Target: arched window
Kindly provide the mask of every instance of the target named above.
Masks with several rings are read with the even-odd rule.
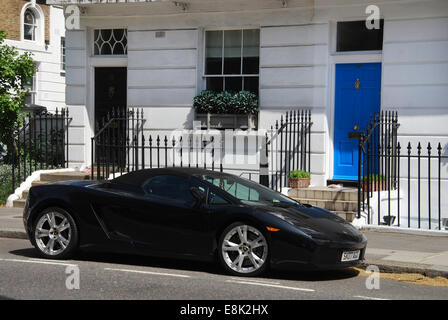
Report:
[[[36,16],[34,12],[29,8],[28,7],[25,11],[24,16],[24,39],[29,40],[35,41],[36,39],[36,34],[38,26]]]
[[[41,8],[37,4],[33,6],[32,3],[27,3],[22,7],[21,16],[21,39],[24,40],[36,42],[38,44],[43,44],[45,35],[44,34],[44,14]]]

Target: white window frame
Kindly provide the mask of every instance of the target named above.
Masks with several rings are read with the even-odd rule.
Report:
[[[203,28],[203,53],[202,76],[203,81],[202,88],[207,89],[207,78],[222,78],[223,84],[223,91],[225,91],[225,82],[224,78],[236,77],[247,78],[251,77],[260,79],[260,65],[257,74],[224,74],[224,54],[225,32],[223,33],[222,58],[222,68],[221,70],[222,74],[218,75],[208,75],[205,73],[206,69],[206,40],[207,38],[206,33],[210,31],[216,31],[251,30],[256,29],[260,31],[260,39],[261,37],[261,28],[258,26],[247,26],[243,27],[232,27],[210,28]],[[243,57],[244,32],[242,32],[241,43],[241,57]],[[241,72],[243,69],[243,59],[241,59]],[[259,52],[261,52],[261,38],[259,44]],[[258,95],[259,97],[260,84],[258,82]],[[244,80],[242,80],[242,88],[244,91]]]
[[[65,36],[61,36],[63,37],[60,37],[60,65],[61,73],[65,74],[66,70],[66,47],[65,40],[66,40]],[[64,46],[63,44],[64,42]]]
[[[128,49],[128,36],[129,32],[127,27],[112,27],[108,28],[92,28],[91,31],[91,56],[94,57],[127,57]],[[117,29],[121,29],[125,30],[126,34],[126,53],[124,54],[95,54],[95,31],[106,30],[119,30]]]
[[[39,71],[39,62],[34,62],[35,67],[36,71],[33,76],[32,79],[32,83],[29,92],[30,96],[29,97],[30,101],[30,105],[34,104],[38,104],[38,91]]]
[[[21,41],[40,44],[44,44],[45,34],[45,23],[44,14],[40,6],[36,4],[34,6],[31,2],[26,4],[22,8],[20,18],[21,37]],[[25,30],[24,26],[25,22],[25,13],[27,9],[31,10],[35,16],[36,22],[35,39],[33,40],[25,39]]]
[[[356,51],[337,51],[337,22],[351,22],[360,21],[365,19],[365,16],[356,18],[335,20],[330,22],[330,44],[329,48],[330,52],[330,55],[337,56],[337,55],[341,56],[346,55],[348,56],[353,55],[371,55],[382,54],[382,50],[368,50],[360,51],[362,50]],[[385,23],[383,26],[383,49],[384,47],[384,35]],[[385,21],[385,18],[381,15],[380,19]]]

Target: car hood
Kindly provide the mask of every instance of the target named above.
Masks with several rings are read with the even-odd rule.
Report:
[[[273,215],[286,221],[300,229],[308,229],[323,234],[323,236],[329,240],[345,242],[347,241],[354,242],[361,242],[365,241],[365,238],[361,232],[352,225],[331,211],[317,207],[306,205],[297,204],[290,207],[266,206],[262,206],[258,208],[269,214]]]

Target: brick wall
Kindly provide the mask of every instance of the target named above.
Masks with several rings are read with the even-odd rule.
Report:
[[[22,9],[25,4],[29,3],[29,1],[19,0],[0,0],[0,30],[4,30],[8,32],[7,39],[14,40],[20,40],[21,37],[20,32],[21,29],[20,24],[20,14]],[[42,10],[44,14],[45,24],[45,40],[49,40],[50,20],[50,6],[40,3],[37,5],[39,5]],[[42,2],[41,0],[36,2]]]

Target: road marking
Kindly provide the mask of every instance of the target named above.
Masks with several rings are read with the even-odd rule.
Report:
[[[232,277],[231,279],[237,281],[245,281],[257,283],[267,284],[280,285],[280,283],[278,282],[274,282],[262,280],[250,279],[252,280],[242,280],[242,278],[236,278]]]
[[[72,265],[70,262],[71,261],[65,260],[57,260],[57,262],[49,261],[48,259],[34,258],[29,258],[28,261],[46,262],[55,263],[62,263]]]
[[[315,292],[315,290],[311,289],[302,288],[286,286],[279,285],[266,283],[257,282],[247,281],[227,280],[226,281],[226,282],[244,284],[254,285],[263,286],[276,288],[285,289],[298,291],[309,292]]]
[[[30,260],[12,259],[0,259],[0,261],[15,262],[29,263],[44,264],[51,265],[70,266],[77,266],[76,264],[72,264],[55,262],[44,261],[36,260]]]
[[[373,297],[361,296],[354,296],[355,298],[359,298],[369,300],[388,300],[390,299],[380,298]]]
[[[162,273],[146,271],[137,270],[123,269],[108,268],[104,268],[104,270],[113,271],[117,271],[135,273],[145,274],[158,275],[165,276],[180,277],[185,278],[189,278],[192,276],[179,274]]]

